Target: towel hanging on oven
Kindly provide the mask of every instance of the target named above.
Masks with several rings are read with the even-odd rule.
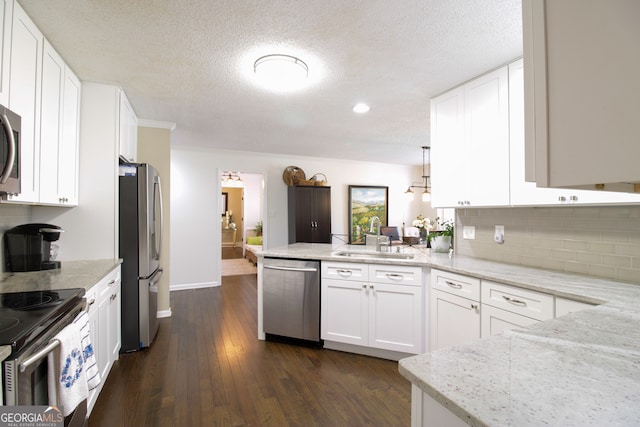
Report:
[[[101,381],[98,367],[96,361],[94,350],[91,340],[89,322],[89,317],[87,311],[82,311],[73,322],[79,326],[80,331],[82,351],[86,369],[85,369],[88,387],[88,390],[91,391],[98,387]]]
[[[48,354],[48,365],[49,405],[61,407],[64,416],[70,415],[82,401],[88,398],[88,389],[85,364],[82,348],[80,328],[78,324],[72,322],[59,332],[55,337],[60,343],[57,349]]]

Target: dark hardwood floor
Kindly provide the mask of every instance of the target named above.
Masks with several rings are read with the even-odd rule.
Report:
[[[222,249],[222,259],[228,259],[243,258],[242,251],[242,247],[238,246],[234,248],[235,247],[229,246],[223,246]]]
[[[257,340],[256,275],[224,276],[222,287],[171,292],[172,318],[161,319],[159,332],[151,348],[143,351],[121,355],[111,371],[89,420],[89,426],[404,426],[410,425],[410,383],[398,373],[396,362],[328,350],[320,350]]]

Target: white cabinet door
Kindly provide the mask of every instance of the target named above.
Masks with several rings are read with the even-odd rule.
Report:
[[[498,334],[505,331],[521,327],[525,327],[539,322],[538,320],[517,314],[491,306],[482,303],[481,312],[481,337],[483,338]]]
[[[431,161],[432,199],[431,203],[433,207],[459,207],[460,203],[464,204],[464,196],[469,173],[468,158],[466,154],[464,124],[464,87],[459,87],[431,100],[431,111],[430,115],[431,127]]]
[[[121,345],[121,281],[119,273],[118,275],[111,278],[108,283],[109,291],[109,300],[107,320],[108,352],[109,350],[109,365],[112,366],[115,360],[119,359],[119,352]]]
[[[101,372],[97,351],[98,351],[100,337],[105,334],[100,330],[99,313],[96,292],[96,286],[85,294],[88,305],[88,318],[91,342],[94,349],[94,354],[95,354],[99,372]],[[97,399],[101,386],[99,386],[90,392],[87,403],[88,409],[87,408],[89,415],[93,408]],[[104,378],[100,380],[104,383]]]
[[[368,333],[368,303],[367,284],[363,282],[343,280],[327,279],[323,277],[321,281],[322,295],[321,322],[321,338],[325,340],[358,345],[367,346],[369,341]]]
[[[61,131],[65,65],[62,59],[49,43],[45,39],[42,66],[41,109],[40,132],[40,152],[35,154],[40,157],[39,197],[35,201],[47,204],[57,204],[59,187],[58,172],[60,168],[59,161],[59,150]]]
[[[640,87],[637,83],[640,72],[640,51],[633,43],[640,39],[640,27],[637,22],[640,11],[640,2],[626,0],[594,1],[573,0],[553,1],[525,0],[523,4],[523,33],[527,94],[527,144],[535,146],[526,152],[535,154],[531,162],[532,177],[542,186],[565,187],[594,186],[601,183],[615,191],[617,182],[626,191],[634,191],[634,183],[640,183],[638,131],[638,118],[640,114]]]
[[[431,100],[432,207],[495,206],[509,205],[509,121],[508,78],[507,66],[481,76],[466,84]]]
[[[126,158],[128,162],[137,162],[137,118],[134,111],[129,102],[124,92],[121,92],[120,97],[120,140],[119,144],[120,150],[120,155]]]
[[[19,4],[15,1],[13,14],[9,92],[9,108],[21,116],[21,136],[20,159],[21,193],[17,196],[8,196],[8,200],[21,202],[34,203],[38,201],[39,174],[40,116],[41,67],[44,37]]]
[[[504,206],[509,205],[509,110],[508,87],[508,71],[506,66],[484,75],[464,85],[465,101],[465,137],[468,149],[458,155],[468,157],[469,173],[469,180],[467,184],[468,195],[464,199],[470,201],[471,206]]]
[[[431,297],[430,324],[430,351],[455,345],[464,344],[471,342],[480,338],[480,313],[479,302],[438,290],[433,289]]]
[[[369,301],[369,346],[377,348],[415,354],[422,353],[422,286],[415,286],[380,283],[370,283],[368,287]]]
[[[0,58],[0,105],[9,106],[9,83],[10,63],[11,41],[11,34],[13,11],[13,0],[0,0],[0,47],[1,51]]]
[[[73,206],[78,204],[79,147],[81,82],[67,65],[65,68],[65,74],[62,109],[61,137],[60,140],[58,164],[59,164],[58,175],[58,201],[64,205]]]
[[[510,130],[510,165],[511,205],[518,206],[561,205],[612,204],[621,204],[640,203],[640,194],[569,189],[562,189],[538,187],[535,182],[525,182],[525,140],[524,117],[524,97],[523,60],[519,60],[509,65]]]
[[[98,312],[98,318],[100,335],[98,337],[98,341],[94,344],[97,363],[102,381],[106,381],[111,365],[110,360],[109,337],[108,333],[109,315],[109,297],[108,288],[104,282],[100,287],[100,292],[97,296]]]

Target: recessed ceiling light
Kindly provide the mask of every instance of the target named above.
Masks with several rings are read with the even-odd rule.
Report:
[[[353,111],[356,113],[362,114],[368,112],[370,109],[369,105],[368,105],[364,103],[358,103],[353,107]]]
[[[308,76],[309,69],[306,63],[300,59],[291,55],[277,54],[270,54],[258,58],[254,63],[254,72],[256,76],[264,86],[271,90],[280,92],[293,90],[303,87]]]

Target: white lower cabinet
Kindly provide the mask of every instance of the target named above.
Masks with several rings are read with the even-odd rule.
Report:
[[[595,306],[591,304],[569,299],[560,297],[555,297],[555,317],[562,316],[571,313],[583,310]]]
[[[478,279],[432,269],[431,274],[431,285],[432,291],[430,301],[430,351],[455,345],[468,343],[480,338],[480,305],[479,301],[480,289],[480,280]]]
[[[554,317],[554,297],[549,294],[483,280],[481,286],[481,301],[482,305],[481,332],[482,338],[497,334],[514,328],[528,326],[540,321],[549,320]]]
[[[121,310],[120,306],[121,274],[119,266],[88,291],[85,296],[89,305],[88,310],[91,338],[101,379],[100,385],[90,392],[88,403],[88,413],[90,414],[101,390],[115,361],[119,358],[120,341]]]
[[[410,267],[355,263],[335,263],[331,262],[322,264],[321,286],[322,290],[321,338],[328,341],[407,353],[417,354],[423,351],[422,339],[423,331],[422,311],[423,291],[421,267]]]

